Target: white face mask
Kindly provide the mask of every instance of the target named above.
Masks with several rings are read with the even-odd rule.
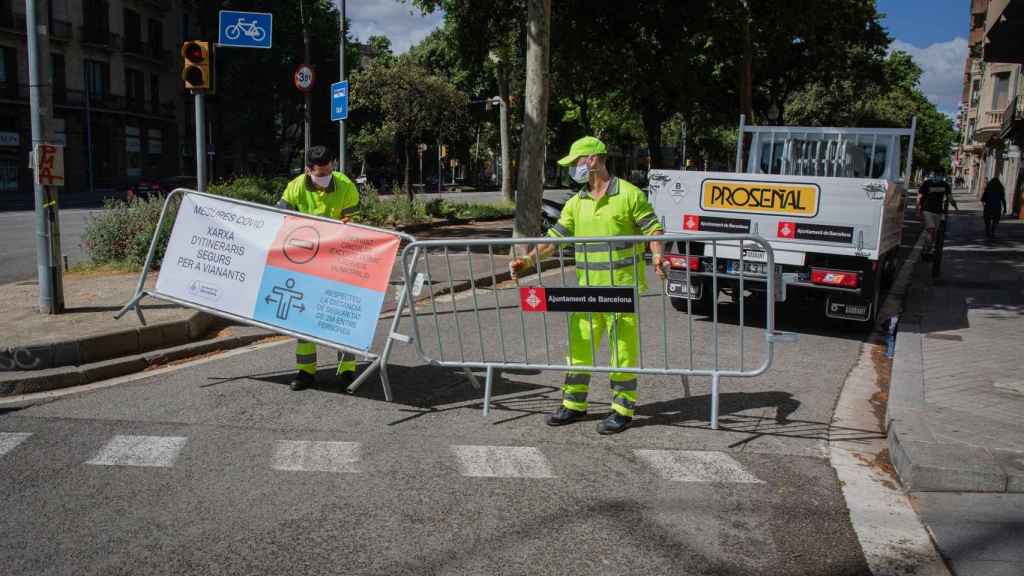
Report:
[[[571,178],[576,182],[580,184],[585,184],[589,182],[590,168],[588,164],[584,162],[577,165],[571,174]]]
[[[310,174],[310,178],[315,185],[320,188],[325,188],[329,185],[331,181],[332,175],[330,174],[323,176],[318,176],[314,174]]]

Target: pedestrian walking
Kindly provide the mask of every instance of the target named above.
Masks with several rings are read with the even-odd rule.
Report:
[[[557,163],[569,168],[572,179],[583,186],[563,207],[559,220],[547,233],[552,238],[643,235],[661,236],[663,229],[650,204],[641,190],[623,179],[610,175],[606,165],[607,148],[598,138],[588,136],[574,142],[568,154]],[[600,347],[604,334],[608,334],[614,368],[638,366],[639,346],[637,327],[638,319],[635,313],[596,313],[572,313],[569,318],[569,365],[594,365],[593,351]],[[643,245],[598,243],[577,245],[575,260],[579,286],[639,286],[641,292],[647,289]],[[612,372],[610,376],[612,395],[612,413],[598,424],[598,433],[613,434],[626,430],[634,418],[638,387],[636,373]],[[549,426],[559,426],[578,421],[586,415],[590,372],[567,372],[562,388],[563,398],[560,408],[545,418]],[[515,279],[530,269],[534,261],[550,254],[556,249],[554,244],[537,245],[525,258],[516,258],[509,265]],[[665,276],[662,242],[650,241],[652,261],[660,278]]]
[[[277,206],[307,214],[337,219],[346,222],[359,204],[358,192],[354,183],[341,172],[333,170],[333,160],[325,146],[312,146],[307,151],[305,161],[306,167],[305,172],[288,183]],[[291,390],[302,390],[312,385],[315,381],[317,358],[317,349],[315,343],[299,339],[296,348],[296,363],[297,373],[290,385]],[[344,383],[351,380],[356,370],[356,362],[353,356],[339,352],[337,373]]]
[[[991,240],[995,238],[996,229],[1003,213],[1006,211],[1007,205],[1005,197],[1005,189],[997,176],[990,179],[987,183],[981,198],[983,206],[983,214],[986,239]]]

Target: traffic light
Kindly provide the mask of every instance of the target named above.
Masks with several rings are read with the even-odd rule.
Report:
[[[181,49],[183,60],[182,79],[184,80],[186,89],[196,92],[214,93],[214,60],[213,45],[208,42],[195,40],[184,42]]]

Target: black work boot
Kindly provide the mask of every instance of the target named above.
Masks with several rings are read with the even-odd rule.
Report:
[[[598,433],[604,435],[616,434],[623,431],[631,425],[632,417],[623,416],[615,411],[598,424],[597,429]]]
[[[546,424],[550,426],[559,426],[572,423],[580,420],[586,416],[586,412],[573,410],[561,405],[559,409],[552,413],[546,415],[545,420]]]
[[[293,391],[298,391],[303,390],[311,386],[315,383],[315,376],[304,371],[299,371],[290,383],[290,389]]]

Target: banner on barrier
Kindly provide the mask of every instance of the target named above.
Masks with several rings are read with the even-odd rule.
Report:
[[[634,313],[636,306],[634,289],[621,287],[583,287],[577,288],[532,286],[520,288],[520,305],[523,312],[609,312]]]
[[[335,222],[282,213],[195,194],[185,194],[178,212],[155,291],[180,300],[355,349],[367,351],[372,343],[400,241],[396,235]]]

